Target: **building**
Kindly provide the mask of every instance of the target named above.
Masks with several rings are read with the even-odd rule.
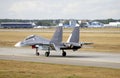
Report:
[[[34,28],[32,27],[36,24],[29,22],[2,22],[1,24],[1,28]]]
[[[104,24],[104,27],[120,27],[120,22],[109,22],[109,24]]]
[[[120,27],[120,22],[110,22],[109,25],[112,26]]]
[[[62,26],[66,28],[68,27],[72,27],[79,26],[79,23],[78,25],[77,20],[69,19],[71,20],[62,20],[59,24],[59,26]]]
[[[105,24],[95,21],[88,21],[90,22],[85,22],[81,23],[81,27],[103,27],[104,25]]]

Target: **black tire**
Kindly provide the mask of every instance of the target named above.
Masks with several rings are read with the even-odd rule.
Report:
[[[36,52],[36,56],[39,56],[40,55],[39,52]]]
[[[64,51],[63,50],[62,56],[65,57],[66,56],[66,52]]]
[[[45,52],[45,56],[48,57],[50,53],[51,52]]]

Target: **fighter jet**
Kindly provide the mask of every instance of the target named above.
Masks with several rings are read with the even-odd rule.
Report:
[[[50,55],[50,51],[53,50],[58,51],[62,50],[62,56],[66,56],[66,54],[65,50],[71,50],[76,51],[82,47],[82,45],[85,45],[90,44],[92,43],[87,43],[79,42],[79,27],[77,26],[74,28],[68,39],[66,43],[63,43],[62,40],[63,30],[62,26],[58,26],[60,27],[57,27],[55,32],[51,40],[46,39],[42,37],[34,35],[31,35],[26,38],[22,41],[19,42],[15,44],[15,47],[29,46],[33,46],[31,47],[36,49],[36,56],[39,56],[40,54],[38,51],[39,48],[43,50],[48,50],[45,52],[45,56],[48,57]]]

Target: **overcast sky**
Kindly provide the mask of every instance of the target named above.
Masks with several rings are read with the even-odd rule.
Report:
[[[8,18],[11,19],[11,18],[14,19],[105,19],[109,18],[120,19],[120,0],[0,0],[0,19]]]

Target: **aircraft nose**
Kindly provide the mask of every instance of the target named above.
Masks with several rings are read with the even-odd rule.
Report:
[[[23,45],[21,43],[23,42],[19,42],[14,45],[16,47],[21,47]]]

